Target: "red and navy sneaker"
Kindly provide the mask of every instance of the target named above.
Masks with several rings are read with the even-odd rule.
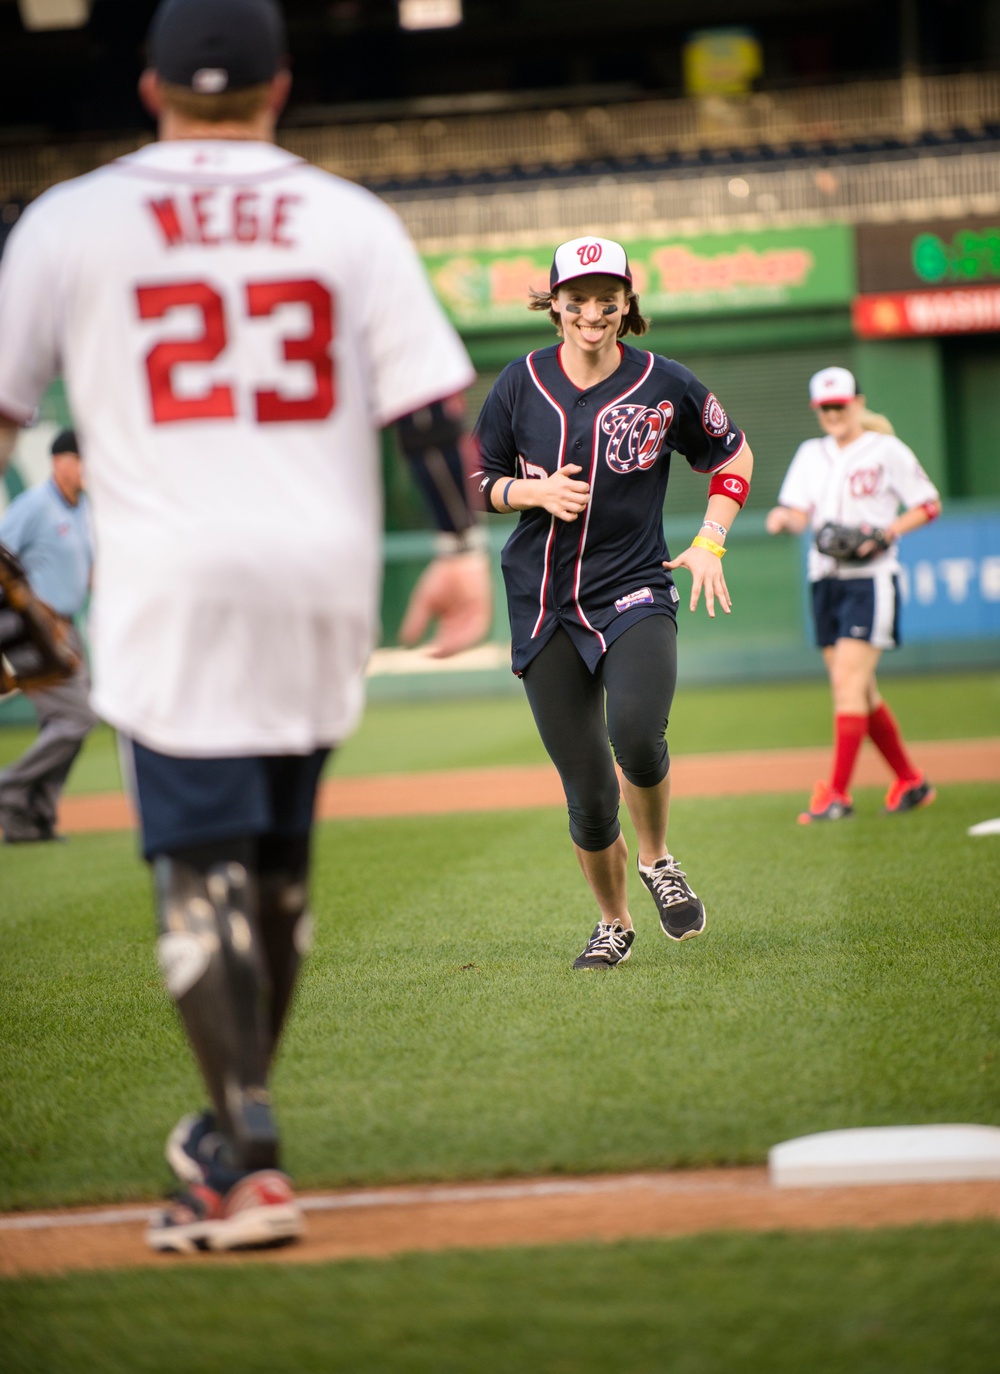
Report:
[[[194,1184],[170,1198],[163,1212],[151,1222],[146,1234],[148,1244],[156,1251],[189,1254],[201,1251],[224,1251],[271,1247],[286,1244],[299,1238],[304,1231],[304,1221],[288,1178],[278,1170],[262,1170],[246,1175],[224,1195],[205,1184]]]
[[[899,814],[932,804],[936,797],[936,791],[923,774],[916,778],[906,779],[897,779],[886,794],[885,803],[882,809],[882,814]]]
[[[849,794],[837,792],[827,783],[821,781],[816,784],[808,810],[799,814],[797,823],[804,825],[816,822],[841,820],[853,816],[854,810]]]

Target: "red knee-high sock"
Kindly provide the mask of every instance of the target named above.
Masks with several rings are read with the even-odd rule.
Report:
[[[884,701],[868,718],[868,732],[873,742],[898,777],[906,780],[919,778],[920,774],[907,753],[896,720]]]
[[[850,781],[860,747],[868,731],[869,722],[867,716],[844,713],[837,713],[834,718],[835,731],[834,750],[834,759],[830,786],[838,793],[847,794],[849,789]]]

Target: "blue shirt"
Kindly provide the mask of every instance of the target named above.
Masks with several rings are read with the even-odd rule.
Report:
[[[76,507],[65,500],[52,478],[16,497],[0,521],[0,541],[21,559],[33,590],[59,614],[68,617],[77,615],[86,601],[93,561],[93,544],[87,498],[82,493]]]

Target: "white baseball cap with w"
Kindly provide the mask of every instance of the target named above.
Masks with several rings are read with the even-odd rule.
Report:
[[[810,404],[815,408],[825,404],[844,404],[855,398],[857,394],[856,380],[850,371],[842,367],[832,366],[821,370],[812,376],[809,384]]]
[[[617,242],[593,236],[586,236],[563,243],[556,248],[550,274],[550,291],[554,292],[558,287],[566,282],[585,275],[598,274],[617,277],[631,287],[632,277],[625,249]]]

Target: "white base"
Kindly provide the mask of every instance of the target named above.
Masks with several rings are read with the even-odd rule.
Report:
[[[973,837],[1000,834],[1000,818],[995,818],[975,824],[967,829],[967,835]]]
[[[785,1141],[769,1150],[770,1181],[774,1187],[796,1187],[980,1180],[1000,1180],[1000,1127],[968,1124],[939,1124],[934,1125],[877,1127],[831,1131]]]

